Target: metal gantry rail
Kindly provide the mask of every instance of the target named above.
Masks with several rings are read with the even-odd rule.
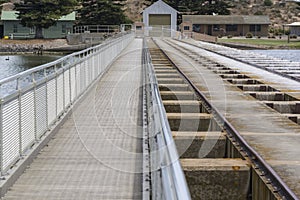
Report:
[[[112,62],[121,52],[134,38],[134,33],[122,35],[118,38],[104,42],[103,44],[78,52],[72,54],[50,63],[37,67],[7,78],[0,81],[0,170],[1,176],[4,176],[13,165],[21,158],[29,153],[32,146],[40,142],[40,141],[47,132],[52,130],[58,122],[62,120],[66,113],[72,109],[72,105],[82,97],[86,92],[105,71]]]
[[[150,160],[151,186],[151,195],[152,199],[160,199],[187,200],[191,199],[189,191],[183,171],[179,161],[179,157],[172,135],[160,94],[155,74],[146,40],[144,38],[143,57],[143,65],[145,69],[146,77],[145,85],[146,83],[147,103],[148,126],[149,136]]]

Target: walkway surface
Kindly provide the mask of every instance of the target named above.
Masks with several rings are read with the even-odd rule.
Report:
[[[36,200],[85,199],[142,199],[142,137],[140,101],[141,72],[142,39],[135,39],[111,67],[110,69],[74,110],[72,114],[53,139],[41,152],[38,156],[25,172],[13,186],[4,198],[8,200],[17,199]]]

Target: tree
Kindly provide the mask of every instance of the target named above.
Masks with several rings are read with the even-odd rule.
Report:
[[[221,15],[229,15],[231,11],[227,8],[233,7],[224,0],[187,0],[183,1],[177,0],[164,0],[165,4],[166,3],[178,11],[179,11],[178,24],[182,23],[181,22],[181,15],[213,15],[213,13]],[[147,4],[156,2],[156,0],[150,0],[145,2],[147,2]]]
[[[35,39],[43,38],[43,33],[42,29],[45,28],[47,29],[51,26],[55,25],[56,21],[63,16],[68,14],[72,12],[78,4],[77,0],[38,0],[40,1],[32,0],[24,0],[19,3],[15,3],[15,10],[18,11],[18,19],[20,19],[22,25],[31,28],[35,28]]]
[[[124,23],[126,23],[126,18],[122,9],[123,5],[123,1],[101,0],[84,0],[82,3],[82,7],[79,11],[80,18],[79,19],[79,24],[92,25],[98,24],[103,25],[118,25]]]

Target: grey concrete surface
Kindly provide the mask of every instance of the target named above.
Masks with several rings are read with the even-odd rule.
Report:
[[[95,87],[91,90],[80,104],[74,109],[72,114],[56,135],[42,151],[19,179],[13,186],[3,199],[8,200],[18,200],[22,199],[31,200],[62,200],[85,199],[89,200],[94,199],[142,199],[142,135],[140,103],[141,67],[142,39],[135,39],[111,67]]]
[[[187,68],[188,76],[192,77],[193,81],[206,96],[241,134],[246,140],[269,164],[276,171],[292,190],[296,195],[300,197],[300,170],[299,166],[300,158],[300,126],[292,122],[288,118],[272,109],[262,102],[252,97],[249,93],[241,90],[223,79],[217,74],[209,70],[194,59],[190,58],[182,53],[158,40],[159,45],[168,50],[168,54],[179,67],[183,67],[184,72]],[[188,45],[175,42],[180,47],[188,48],[195,52],[233,69],[238,70],[243,75],[260,81],[260,82],[271,86],[279,91],[284,92],[294,98],[300,98],[300,83],[291,80],[266,71],[251,67],[251,66],[226,58],[217,55]],[[232,78],[238,78],[232,74]],[[285,163],[279,165],[273,163]],[[265,94],[267,92],[259,92]]]
[[[250,182],[250,168],[245,160],[237,159],[181,159],[181,163],[186,176],[187,181],[190,189],[192,199],[203,199],[208,200],[225,199],[244,200],[247,198],[248,190]]]

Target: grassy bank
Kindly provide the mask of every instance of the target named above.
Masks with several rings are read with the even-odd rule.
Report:
[[[253,46],[257,46],[258,48],[275,49],[300,49],[300,40],[294,40],[296,39],[290,40],[290,43],[287,42],[287,38],[281,39],[267,39],[269,38],[264,39],[250,38],[252,39],[242,38],[229,38],[231,39],[225,38],[218,38],[218,42],[221,43],[226,43],[239,45],[243,45],[248,46],[246,45]]]

